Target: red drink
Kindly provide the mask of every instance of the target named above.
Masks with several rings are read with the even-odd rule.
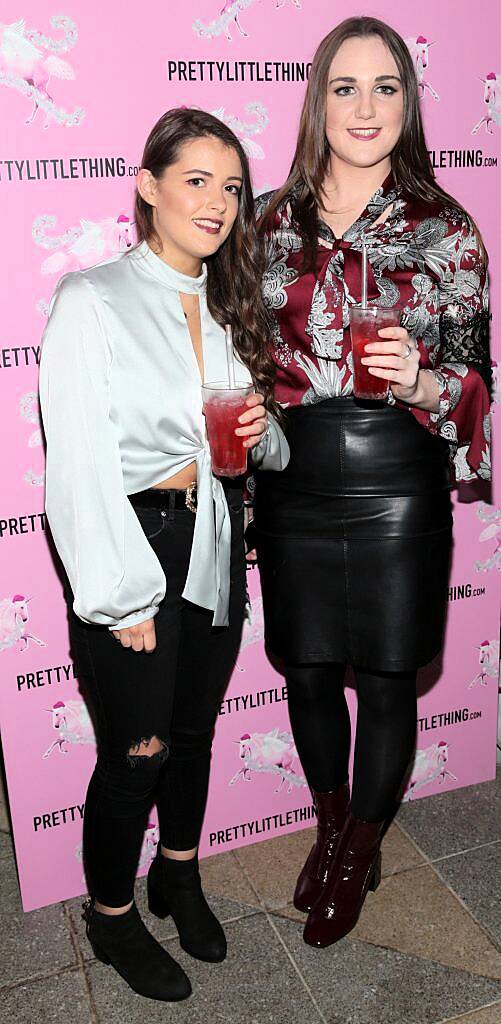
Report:
[[[232,389],[222,381],[202,386],[203,402],[207,431],[211,452],[212,471],[216,476],[237,477],[246,471],[248,450],[244,445],[245,437],[236,435],[234,430],[239,427],[238,418],[247,408],[246,399],[253,391],[253,385],[238,385]]]
[[[354,376],[353,391],[355,397],[374,400],[383,400],[387,397],[389,389],[389,382],[375,376],[369,372],[369,367],[361,363],[361,358],[371,354],[365,352],[365,346],[370,343],[384,340],[379,337],[378,331],[385,327],[400,326],[401,312],[396,309],[383,309],[375,307],[363,308],[359,306],[350,306],[349,311]]]

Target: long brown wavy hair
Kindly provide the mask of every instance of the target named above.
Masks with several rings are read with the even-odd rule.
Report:
[[[262,219],[262,230],[272,230],[276,212],[285,199],[290,199],[293,219],[303,241],[305,256],[305,269],[314,268],[314,256],[317,243],[317,208],[322,206],[322,187],[329,167],[330,149],[325,132],[328,78],[331,62],[342,44],[349,38],[378,36],[390,51],[398,67],[403,88],[403,122],[400,137],[391,155],[391,165],[394,178],[404,197],[434,202],[444,202],[465,214],[481,242],[477,227],[463,207],[436,182],[424,135],[416,74],[409,50],[401,36],[387,24],[373,17],[362,16],[347,18],[337,26],[322,40],[314,56],[301,116],[297,146],[287,180],[274,196]]]
[[[223,122],[202,110],[190,108],[175,108],[166,112],[156,123],[146,141],[141,166],[149,170],[155,179],[159,180],[167,167],[176,162],[185,143],[204,137],[212,137],[237,152],[242,170],[242,183],[236,220],[228,237],[215,254],[205,260],[207,267],[207,302],[210,313],[219,325],[231,324],[235,350],[250,372],[257,388],[264,396],[267,407],[277,413],[277,408],[272,396],[275,376],[275,367],[269,351],[268,342],[270,327],[261,292],[261,280],[264,267],[264,250],[256,228],[253,196],[248,159],[238,138]],[[135,189],[135,219],[139,243],[145,240],[159,252],[163,248],[153,222],[153,209]]]

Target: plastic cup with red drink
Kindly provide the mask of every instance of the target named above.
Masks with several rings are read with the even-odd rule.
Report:
[[[382,341],[378,333],[383,328],[399,326],[401,321],[401,310],[394,308],[364,307],[365,306],[349,306],[350,331],[353,360],[353,393],[357,398],[373,400],[383,400],[387,398],[389,390],[389,382],[375,376],[369,372],[369,367],[361,363],[362,358],[369,355],[365,350],[365,346],[370,343]]]
[[[254,391],[254,386],[236,382],[234,386],[230,386],[227,381],[218,381],[202,385],[203,408],[205,416],[207,433],[211,452],[212,471],[216,476],[233,477],[241,475],[246,472],[248,448],[244,447],[245,436],[235,435],[235,429],[242,425],[238,422],[239,416],[247,410],[246,400]]]

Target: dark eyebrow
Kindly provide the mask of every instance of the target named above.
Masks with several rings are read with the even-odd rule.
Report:
[[[186,170],[183,174],[198,174],[206,176],[212,178],[214,177],[213,173],[206,170],[199,169],[195,168],[195,169]],[[231,176],[226,179],[229,181],[237,181],[242,182],[243,179],[239,176]]]
[[[333,79],[329,82],[329,85],[339,81],[350,83],[354,83],[358,80],[354,77],[348,76],[341,76]],[[375,81],[378,82],[390,80],[394,80],[400,82],[400,78],[398,76],[390,75],[381,75],[376,77]]]

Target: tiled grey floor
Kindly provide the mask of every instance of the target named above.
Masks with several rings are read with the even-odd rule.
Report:
[[[14,861],[11,857],[1,860],[0,877],[0,945],[1,949],[0,972],[0,985],[5,985],[46,972],[52,972],[62,967],[76,963],[76,958],[63,905],[54,906],[26,914],[22,910]]]
[[[439,861],[435,866],[436,870],[463,900],[468,908],[501,945],[501,841],[488,846]]]
[[[298,925],[283,918],[276,917],[277,926],[310,988],[315,992],[320,1008],[329,1024],[433,1024],[448,1015],[453,1016],[481,1006],[501,997],[501,985],[465,971],[443,966],[423,958],[414,957],[362,942],[346,939],[325,950],[316,950],[304,945]]]
[[[415,841],[426,855],[432,860],[469,849],[501,838],[501,770],[498,770],[498,779],[475,786],[440,794],[404,804],[399,811],[397,821]]]
[[[97,963],[90,966],[88,972],[101,1024],[133,1024],[147,1020],[149,1024],[168,1024],[174,1022],[181,1024],[284,1024],[320,1024],[321,1019],[288,956],[265,917],[261,914],[229,925],[227,929],[229,952],[227,960],[221,965],[207,965],[194,961],[180,950],[177,942],[169,943],[168,948],[191,977],[194,995],[188,1000],[173,1006],[135,997],[112,971]]]
[[[160,922],[147,912],[144,880],[137,884],[137,901],[147,924],[183,965],[193,981],[194,994],[186,1003],[172,1005],[137,998],[113,971],[92,959],[81,918],[81,899],[23,915],[21,908],[10,838],[0,832],[0,1024],[53,1024],[129,1024],[147,1019],[149,1024],[328,1024],[493,1024],[501,1023],[501,983],[495,981],[490,958],[496,954],[494,934],[499,934],[501,913],[494,901],[501,868],[500,777],[497,786],[491,783],[407,804],[397,819],[405,834],[394,828],[386,843],[387,876],[378,894],[373,896],[355,935],[326,950],[312,950],[302,942],[302,925],[287,917],[296,872],[312,836],[286,837],[213,858],[201,867],[210,903],[225,925],[229,943],[229,958],[222,965],[203,965],[180,951],[170,918]],[[281,903],[283,907],[267,916],[263,908]],[[411,943],[407,919],[413,919],[416,933]],[[434,903],[428,914],[427,898]]]
[[[93,1018],[83,975],[78,969],[58,975],[58,978],[43,979],[2,992],[0,1003],[0,1022],[8,1024],[59,1024],[70,1020],[72,1024],[93,1024]]]
[[[5,859],[13,859],[13,846],[10,834],[6,833],[0,832],[0,860]]]

